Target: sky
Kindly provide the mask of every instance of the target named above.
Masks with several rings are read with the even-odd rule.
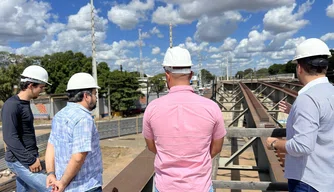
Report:
[[[115,1],[99,0],[94,0],[94,13],[96,45],[96,61],[101,62],[107,62],[111,70],[118,69],[121,64],[125,71],[136,71],[140,69],[140,51],[139,30],[142,38],[142,59],[144,74],[154,75],[163,72],[162,65],[164,54],[169,46],[169,24],[173,25],[173,46],[180,46],[188,49],[191,53],[193,65],[193,71],[198,72],[201,66],[217,76],[226,75],[226,67],[233,74],[240,70],[251,68],[257,70],[271,65],[275,63],[283,64],[292,59],[297,45],[309,38],[321,38],[329,47],[334,49],[334,0],[218,0],[119,0]],[[75,52],[82,52],[87,56],[92,56],[91,33],[91,7],[90,0],[0,0],[0,51],[6,51],[17,54],[31,56],[38,56],[71,50]]]

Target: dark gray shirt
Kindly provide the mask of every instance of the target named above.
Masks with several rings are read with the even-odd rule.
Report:
[[[24,165],[28,165],[29,166],[33,164],[38,156],[38,149],[36,140],[35,131],[33,124],[34,118],[30,106],[30,101],[20,100],[18,96],[14,95],[5,102],[2,109],[2,121],[3,139],[7,146],[7,150],[5,156],[5,160],[9,162],[13,162],[18,161]]]

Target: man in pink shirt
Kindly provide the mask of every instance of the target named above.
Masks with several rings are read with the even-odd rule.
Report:
[[[212,158],[220,153],[223,143],[223,139],[226,134],[224,123],[221,111],[216,103],[195,93],[190,85],[190,80],[193,73],[191,70],[192,61],[188,50],[178,47],[168,48],[165,56],[163,65],[166,75],[167,86],[170,90],[167,95],[153,101],[148,105],[144,115],[143,124],[143,133],[149,150],[156,154],[154,165],[155,167],[155,180],[156,192],[184,192],[188,191],[195,192],[208,192],[213,191],[211,178],[212,164]]]

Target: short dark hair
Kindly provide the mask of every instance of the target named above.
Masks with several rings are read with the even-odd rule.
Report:
[[[320,56],[315,56],[299,59],[297,61],[298,63],[308,74],[313,75],[322,74],[326,74],[327,72],[328,65],[320,66],[318,66],[312,65],[312,61],[313,61],[317,59],[323,59],[327,60],[328,58],[328,56],[324,55],[318,55]]]
[[[67,93],[68,99],[69,97],[69,102],[75,102],[73,103],[81,102],[83,99],[85,93],[91,95],[92,95],[92,93],[93,89],[81,89],[79,90],[69,90]]]
[[[28,82],[20,82],[20,89],[21,91],[25,91],[28,87],[31,83],[33,87],[37,87],[39,84],[40,83],[36,83],[27,81]]]

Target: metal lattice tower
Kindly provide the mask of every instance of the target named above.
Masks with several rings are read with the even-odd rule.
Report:
[[[200,50],[198,53],[199,68],[199,87],[203,87],[202,84],[202,59],[200,54]]]
[[[229,72],[228,65],[229,67],[228,62],[228,56],[226,56],[226,72],[227,80],[229,80]]]
[[[92,49],[92,70],[93,76],[95,80],[97,85],[98,85],[97,76],[96,56],[96,52],[95,37],[95,16],[94,9],[93,0],[91,0],[91,31]],[[99,102],[98,91],[96,88],[96,98],[97,100],[95,112],[95,117],[98,118],[99,118]]]
[[[139,60],[139,65],[140,71],[139,69],[140,73],[140,78],[143,78],[144,76],[143,66],[142,59],[142,42],[141,29],[138,30],[139,34],[139,47],[140,51]]]
[[[172,25],[170,22],[169,28],[170,26],[169,30],[170,42],[170,48],[174,47],[173,46],[173,42],[172,29]]]

